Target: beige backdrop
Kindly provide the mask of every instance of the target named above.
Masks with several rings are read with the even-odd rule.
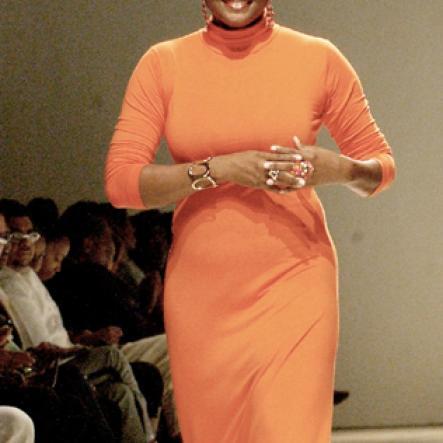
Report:
[[[399,169],[398,181],[391,190],[375,199],[361,199],[342,189],[330,188],[321,191],[341,261],[341,337],[337,368],[337,388],[351,391],[350,399],[336,409],[335,425],[348,427],[437,423],[443,422],[443,224],[442,217],[443,61],[443,0],[275,0],[278,22],[331,40],[341,48],[359,72],[377,120],[393,146]],[[103,160],[128,77],[138,59],[152,43],[189,32],[202,25],[198,0],[0,0],[1,58],[0,195],[17,198],[25,202],[35,196],[51,196],[63,207],[81,198],[103,200],[102,180]],[[334,146],[323,133],[320,142],[325,145]],[[161,161],[168,158],[163,148],[159,154]]]

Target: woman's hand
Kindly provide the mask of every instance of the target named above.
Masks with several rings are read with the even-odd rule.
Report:
[[[251,150],[217,156],[212,158],[209,163],[211,175],[217,183],[232,182],[243,186],[268,190],[281,193],[285,193],[298,190],[306,185],[311,186],[329,183],[343,183],[360,195],[370,195],[377,187],[381,180],[382,174],[380,163],[376,160],[354,160],[317,146],[302,146],[295,136],[293,148],[283,147],[273,147],[268,152]],[[201,167],[201,174],[206,173],[206,168],[192,163],[181,163],[173,165],[163,165],[149,164],[142,169],[140,177],[140,190],[142,201],[146,208],[159,208],[181,200],[196,192],[192,187],[188,175],[189,165],[193,165],[197,176]],[[293,169],[299,167],[303,159],[310,162],[314,170],[302,177],[298,177]]]
[[[305,186],[312,186],[330,184],[349,184],[353,179],[352,175],[353,167],[353,160],[330,150],[318,146],[308,145],[302,145],[298,138],[293,137],[295,148],[282,147],[280,146],[273,146],[272,148],[275,152],[289,154],[298,154],[306,161],[310,162],[313,168],[313,172],[305,178]],[[285,183],[276,183],[282,185]]]
[[[274,152],[289,154],[299,154],[304,160],[309,162],[313,168],[313,173],[307,176],[305,182],[305,186],[313,186],[327,184],[344,184],[356,193],[362,196],[367,196],[372,194],[376,190],[382,179],[382,169],[380,164],[376,159],[358,160],[344,156],[318,146],[302,145],[298,137],[294,136],[293,139],[295,148],[291,148],[276,146],[272,147]],[[282,186],[284,182],[275,184]],[[278,175],[283,178],[285,173]]]
[[[283,189],[288,191],[299,189],[300,185],[299,179],[295,175],[290,173],[296,164],[300,159],[300,154],[293,149],[281,148],[281,151],[269,152],[252,150],[218,156],[211,159],[210,164],[212,175],[216,181],[220,184],[226,181],[232,182],[243,186],[264,189],[279,192]],[[279,180],[271,183],[269,173],[272,170],[279,170]]]

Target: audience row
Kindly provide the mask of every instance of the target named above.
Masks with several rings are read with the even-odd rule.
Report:
[[[171,240],[171,214],[148,210],[129,218],[124,210],[115,209],[108,204],[84,201],[72,205],[59,216],[58,209],[52,199],[33,199],[27,206],[14,200],[0,199],[0,405],[19,408],[32,419],[37,442],[181,442],[174,399],[162,310],[163,280],[166,258]]]

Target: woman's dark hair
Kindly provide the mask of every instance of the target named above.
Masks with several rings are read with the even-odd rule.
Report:
[[[115,208],[109,203],[99,203],[99,210],[108,223],[108,224],[112,230],[115,237],[118,237],[119,241],[123,242],[126,227],[129,220],[126,209],[119,209]]]
[[[53,228],[57,224],[59,217],[59,213],[58,208],[54,200],[49,198],[38,197],[33,199],[28,203],[27,207],[29,214],[34,226],[39,232],[44,233],[49,230]]]
[[[47,243],[56,243],[64,239],[69,238],[68,236],[63,230],[59,222],[53,226],[44,230],[42,234],[45,239]]]
[[[92,201],[79,201],[66,209],[60,218],[60,229],[70,239],[70,256],[75,259],[79,257],[83,252],[83,240],[87,238],[100,238],[105,232],[108,226],[104,218],[101,214],[99,204]]]
[[[62,214],[60,218],[60,224],[62,229],[70,238],[71,232],[75,232],[83,222],[87,216],[93,215],[95,216],[99,215],[99,204],[93,201],[88,201],[79,201],[73,204],[66,209]]]

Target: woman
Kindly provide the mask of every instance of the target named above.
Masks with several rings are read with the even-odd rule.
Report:
[[[334,366],[338,331],[336,258],[320,203],[314,189],[317,185],[342,184],[361,195],[374,195],[386,188],[395,175],[390,148],[373,120],[357,76],[348,62],[330,42],[275,25],[270,0],[205,0],[202,5],[207,21],[206,28],[180,38],[153,46],[143,57],[132,75],[108,155],[106,175],[106,190],[113,205],[132,208],[159,207],[179,200],[173,219],[174,238],[168,261],[165,285],[165,320],[179,420],[185,443],[294,443],[327,443],[330,439]],[[325,124],[341,149],[341,155],[314,145],[321,125]],[[159,140],[164,133],[176,165],[152,165]]]

